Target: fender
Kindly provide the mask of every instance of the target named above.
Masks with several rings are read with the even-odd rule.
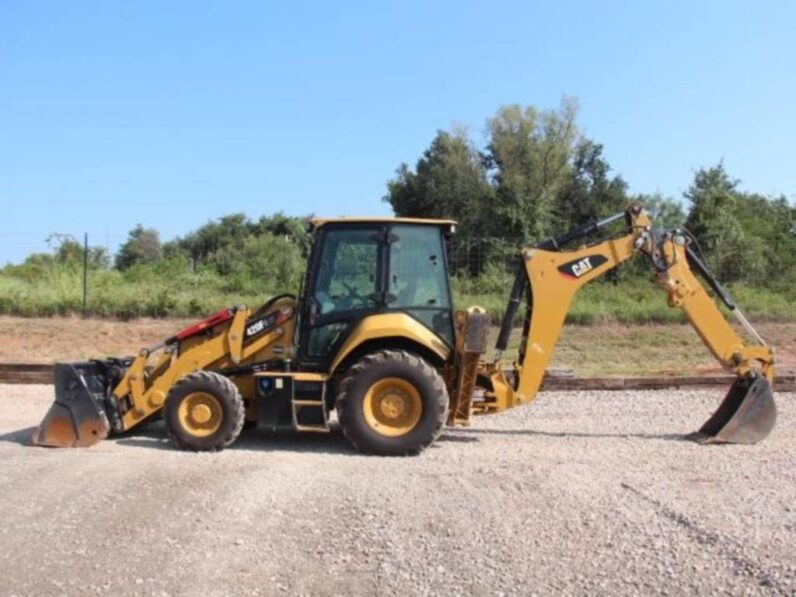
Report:
[[[390,337],[401,337],[421,345],[439,356],[442,361],[448,361],[451,350],[437,335],[421,323],[405,313],[396,312],[371,315],[362,320],[351,333],[337,353],[329,372],[333,373],[350,353],[365,342]]]

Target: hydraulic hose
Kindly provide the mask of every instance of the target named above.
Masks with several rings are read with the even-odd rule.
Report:
[[[528,282],[527,276],[524,263],[521,261],[517,269],[509,300],[507,307],[502,319],[500,330],[496,344],[496,349],[503,352],[506,349],[511,331],[513,322],[515,318]]]
[[[711,273],[705,264],[700,260],[696,254],[689,246],[685,247],[689,263],[694,270],[697,271],[710,287],[722,301],[729,310],[734,311],[737,307],[732,298]]]
[[[496,350],[501,352],[506,349],[514,320],[518,311],[522,297],[529,283],[524,263],[522,260],[517,269],[508,304],[502,319],[499,335],[496,344]],[[621,212],[599,221],[580,226],[562,235],[538,243],[535,248],[551,251],[555,251],[572,241],[589,235],[624,217],[626,212]]]

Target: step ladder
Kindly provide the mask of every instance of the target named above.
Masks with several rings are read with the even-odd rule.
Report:
[[[330,431],[325,398],[326,398],[326,383],[322,383],[321,395],[320,399],[302,398],[296,398],[297,391],[295,387],[294,388],[291,404],[293,426],[295,430],[302,431],[322,433],[326,433]],[[312,420],[322,420],[322,423],[303,423],[301,416],[302,411],[306,411],[313,412],[313,408],[315,415]]]

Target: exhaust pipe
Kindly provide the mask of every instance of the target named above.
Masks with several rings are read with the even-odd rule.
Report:
[[[733,384],[718,409],[698,431],[689,437],[700,443],[723,443],[754,444],[766,438],[775,426],[777,415],[772,389],[767,379],[761,375],[756,374],[745,377],[738,378]]]
[[[33,432],[32,441],[33,445],[56,447],[85,447],[93,445],[106,438],[114,427],[120,429],[120,416],[110,396],[114,385],[123,373],[125,362],[113,359],[106,361],[95,361],[66,364],[60,363],[55,365],[55,401],[39,426]]]

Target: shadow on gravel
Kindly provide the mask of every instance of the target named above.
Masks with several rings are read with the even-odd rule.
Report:
[[[311,453],[340,454],[355,454],[354,450],[339,431],[334,429],[329,433],[318,434],[306,433],[290,433],[276,434],[260,431],[256,429],[244,429],[238,439],[226,450],[265,451],[277,451]],[[105,441],[112,441],[118,445],[170,451],[179,451],[168,439],[163,425],[153,424],[143,429],[137,429],[135,433],[125,434]]]
[[[634,438],[654,440],[689,442],[689,434],[662,434],[640,433],[606,433],[572,432],[565,431],[559,432],[540,431],[529,429],[470,429],[457,429],[457,433],[473,434],[516,435],[534,435],[548,437],[564,438],[568,437],[591,438]]]
[[[230,446],[227,450],[266,451],[277,451],[307,453],[359,455],[343,436],[339,428],[333,427],[330,433],[298,433],[294,432],[274,433],[260,431],[254,428],[244,428],[237,441]],[[112,442],[120,446],[172,451],[179,451],[167,438],[164,424],[159,420],[145,423],[126,433],[109,437],[105,442]],[[31,438],[36,427],[28,427],[0,435],[0,442],[5,442],[28,446],[32,446]],[[475,437],[471,441],[478,441]]]
[[[309,453],[342,454],[359,454],[346,440],[338,428],[333,428],[330,433],[272,433],[245,428],[238,439],[228,450],[263,451],[279,451]],[[561,432],[538,431],[530,429],[491,429],[457,428],[454,433],[443,433],[436,441],[441,442],[464,443],[480,442],[478,435],[520,435],[564,438],[568,437],[583,438],[633,438],[672,441],[689,441],[688,435],[682,434],[614,433]],[[156,421],[142,425],[134,430],[105,440],[123,446],[172,451],[178,450],[168,439],[162,422]],[[0,442],[5,442],[31,446],[31,437],[36,427],[28,427],[0,435]]]
[[[284,451],[308,453],[343,454],[358,454],[348,442],[339,430],[333,430],[329,433],[313,433],[289,432],[278,434],[264,432],[253,429],[244,432],[238,440],[229,448],[235,450],[272,451]]]
[[[32,445],[31,440],[34,431],[37,427],[28,427],[26,428],[0,435],[0,442],[16,443],[22,445]]]

